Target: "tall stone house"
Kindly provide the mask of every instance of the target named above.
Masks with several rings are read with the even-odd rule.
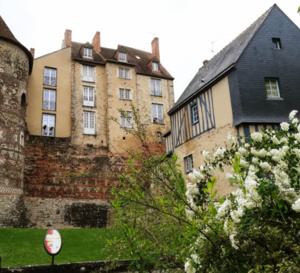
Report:
[[[203,163],[202,150],[211,151],[226,145],[228,133],[234,136],[247,136],[252,132],[275,127],[288,119],[288,114],[295,109],[299,109],[300,101],[300,30],[280,9],[276,4],[268,10],[240,35],[230,43],[209,61],[205,61],[180,97],[168,113],[171,119],[171,130],[165,134],[167,152],[177,154],[185,176],[195,168],[196,170]],[[219,183],[217,188],[220,194],[228,194],[232,189],[225,183]]]
[[[91,42],[81,43],[72,41],[72,31],[66,29],[61,49],[33,60],[34,50],[29,51],[20,43],[15,38],[0,16],[0,85],[0,138],[1,142],[0,153],[0,226],[54,227],[105,227],[109,221],[111,208],[108,202],[111,198],[110,193],[111,188],[118,185],[118,175],[123,171],[129,151],[144,152],[146,147],[127,130],[135,128],[133,107],[139,111],[142,123],[147,125],[147,151],[151,153],[165,153],[162,134],[170,128],[170,120],[167,113],[174,104],[173,78],[160,61],[159,41],[156,37],[152,42],[152,53],[121,45],[114,49],[102,47],[100,39],[100,32],[96,32]]]

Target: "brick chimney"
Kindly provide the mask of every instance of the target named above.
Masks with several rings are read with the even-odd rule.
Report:
[[[35,50],[34,48],[30,48],[30,52],[34,60]]]
[[[97,51],[101,51],[100,38],[100,33],[101,32],[97,31],[94,36],[93,39],[92,44],[95,50]]]
[[[157,57],[158,60],[160,60],[159,45],[159,40],[156,36],[151,43],[152,47],[152,55],[156,57]]]
[[[72,45],[72,30],[70,30],[66,29],[64,36],[64,39],[62,43],[62,48],[69,47],[73,46]]]

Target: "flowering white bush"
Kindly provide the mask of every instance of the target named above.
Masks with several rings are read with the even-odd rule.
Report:
[[[185,266],[186,272],[238,272],[246,268],[262,268],[267,272],[270,266],[270,272],[285,272],[285,265],[289,263],[289,268],[300,266],[300,247],[298,247],[300,240],[300,186],[300,126],[299,121],[296,117],[297,111],[293,110],[289,116],[290,123],[284,122],[280,124],[280,130],[268,130],[261,132],[252,132],[249,143],[243,142],[239,145],[232,136],[227,137],[231,143],[230,148],[218,148],[214,153],[202,152],[206,163],[200,167],[200,171],[195,171],[189,176],[193,184],[188,184],[186,193],[188,205],[186,212],[190,220],[193,220],[199,229],[199,236],[194,237],[197,244],[191,246],[191,256],[187,260]],[[218,168],[222,171],[225,165],[232,165],[232,172],[226,174],[226,178],[238,188],[225,199],[215,199],[216,193],[213,188],[217,178],[213,178],[214,169]]]

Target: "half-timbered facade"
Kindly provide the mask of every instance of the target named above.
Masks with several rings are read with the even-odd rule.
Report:
[[[212,151],[226,144],[228,133],[237,136],[248,136],[251,132],[269,128],[274,128],[287,119],[289,112],[294,109],[298,109],[300,104],[300,64],[299,59],[300,29],[275,5],[268,10],[240,35],[209,61],[205,61],[197,73],[173,107],[169,112],[171,119],[171,131],[166,136],[167,152],[174,152],[179,156],[184,173],[188,174],[194,168],[198,168],[202,162],[202,150]]]

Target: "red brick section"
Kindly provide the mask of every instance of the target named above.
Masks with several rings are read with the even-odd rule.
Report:
[[[97,31],[94,36],[93,39],[92,44],[95,50],[97,51],[101,51],[100,38],[100,33],[101,32]]]
[[[91,146],[80,147],[72,145],[69,138],[62,139],[58,139],[46,137],[30,136],[26,144],[25,157],[25,186],[24,193],[25,197],[54,198],[69,198],[81,200],[111,200],[110,192],[113,187],[118,186],[119,182],[118,176],[125,170],[126,158],[119,158],[115,156],[107,156],[107,151],[102,149]],[[150,144],[146,151],[150,153],[164,154],[165,150],[164,145],[154,144]]]
[[[72,45],[72,30],[70,30],[66,29],[64,36],[64,47],[71,47]]]
[[[151,44],[152,46],[152,55],[157,57],[158,60],[160,60],[159,45],[159,40],[156,36],[156,38],[154,38]]]

